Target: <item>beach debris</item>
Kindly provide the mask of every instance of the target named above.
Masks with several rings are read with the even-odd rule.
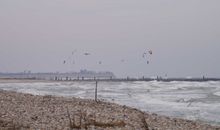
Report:
[[[96,81],[95,94],[95,101],[98,102],[97,97],[97,92],[98,94],[97,89],[98,85],[98,81],[96,79]]]

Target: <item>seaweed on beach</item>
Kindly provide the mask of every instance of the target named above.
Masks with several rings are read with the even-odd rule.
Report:
[[[113,127],[113,128],[118,127],[125,127],[126,125],[127,124],[123,121],[114,121],[105,123],[103,122],[99,122],[94,119],[96,118],[91,119],[93,118],[88,118],[87,113],[82,111],[80,111],[78,120],[79,124],[77,126],[76,122],[75,117],[74,115],[73,118],[71,118],[68,107],[67,108],[67,113],[69,121],[69,127],[72,129],[82,129],[80,128],[88,129],[88,127],[92,126],[104,128]],[[95,115],[91,116],[94,117],[95,117]]]

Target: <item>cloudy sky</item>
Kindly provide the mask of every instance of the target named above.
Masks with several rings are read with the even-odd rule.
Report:
[[[178,77],[193,76],[200,77],[203,75],[214,77],[220,77],[220,13],[220,0],[62,0],[0,0],[0,72],[22,72],[29,69],[33,72],[55,72],[78,71],[81,69],[86,69],[98,71],[108,70],[113,72],[119,77],[128,75],[136,77],[144,75],[147,76],[153,76],[158,75],[163,76],[166,74],[170,77]],[[142,58],[142,53],[147,50],[152,50],[154,54],[145,59]],[[82,54],[86,52],[92,53],[88,57]],[[150,60],[150,64],[147,64],[146,60]],[[65,59],[66,64],[62,64]],[[102,64],[98,63],[102,60]],[[71,54],[74,50],[74,55]]]

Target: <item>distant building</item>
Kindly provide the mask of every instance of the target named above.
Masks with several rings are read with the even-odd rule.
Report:
[[[99,72],[91,71],[84,69],[86,70],[80,70],[80,72],[63,73],[31,73],[31,71],[27,71],[19,73],[0,73],[0,78],[11,78],[22,79],[26,78],[31,79],[44,79],[48,80],[57,78],[57,79],[69,77],[71,79],[83,78],[82,77],[85,79],[94,79],[94,77],[98,79],[106,79],[115,78],[116,76],[115,77],[114,73],[107,71]]]

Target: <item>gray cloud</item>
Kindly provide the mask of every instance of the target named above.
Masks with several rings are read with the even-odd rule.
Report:
[[[64,1],[54,0],[42,0],[34,1],[26,0],[16,1],[0,0],[0,72],[22,71],[28,69],[35,71],[77,71],[81,69],[106,70],[113,71],[116,75],[121,76],[131,75],[132,76],[139,76],[144,75],[148,76],[169,74],[167,76],[200,76],[204,75],[218,77],[220,76],[220,61],[218,57],[220,54],[220,38],[220,10],[218,6],[220,1],[216,0],[209,1],[203,0],[188,0],[182,1],[170,0],[166,1],[162,0],[154,1],[138,0],[140,1],[126,0],[109,1],[97,0],[91,1],[87,0],[77,1],[68,0]],[[74,49],[78,50],[75,58],[76,64],[72,65],[63,65],[62,63],[71,53]],[[141,57],[142,53],[147,49],[152,49],[153,53],[149,66]],[[86,57],[81,54],[86,51],[93,53],[90,57]],[[104,61],[102,65],[97,64],[100,60]],[[125,59],[126,62],[120,63],[121,59]]]

